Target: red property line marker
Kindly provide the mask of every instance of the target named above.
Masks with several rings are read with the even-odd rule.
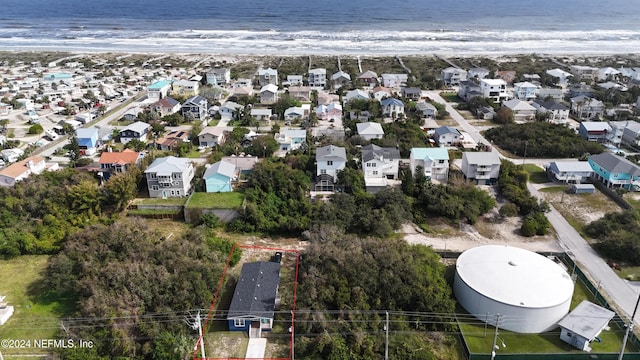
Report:
[[[237,245],[234,243],[230,252],[224,269],[208,313],[203,326],[203,335],[198,338],[193,355],[193,360],[290,360],[293,356],[293,345],[295,312],[296,308],[298,278],[299,272],[300,250],[296,250],[258,246],[254,245]],[[208,321],[215,312],[218,297],[222,286],[234,252],[237,247],[244,249],[250,249],[272,251],[277,251],[296,254],[295,279],[293,289],[293,299],[291,325],[290,346],[289,352],[290,356],[287,358],[260,358],[256,359],[242,358],[213,358],[209,357],[203,358],[197,356],[200,344],[207,329]]]

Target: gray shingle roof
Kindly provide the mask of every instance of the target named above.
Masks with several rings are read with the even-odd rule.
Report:
[[[451,133],[455,134],[460,135],[460,132],[455,128],[448,126],[442,126],[436,129],[435,130],[434,135],[437,137],[447,134]]]
[[[185,171],[190,165],[192,159],[184,158],[179,158],[172,156],[168,156],[170,157],[158,158],[145,170],[145,173],[156,173],[160,176],[161,175],[170,175],[174,173],[181,173]]]
[[[321,160],[325,158],[338,158],[346,161],[346,153],[345,148],[332,145],[321,147],[316,149],[316,159],[317,161]]]
[[[206,178],[216,174],[220,174],[232,179],[235,174],[235,165],[226,161],[221,160],[208,167],[204,173],[202,178]]]
[[[634,176],[640,175],[640,167],[626,159],[619,156],[608,153],[604,153],[596,155],[590,156],[589,159],[603,168],[612,173],[628,173]]]
[[[398,149],[390,147],[383,148],[373,144],[362,147],[362,158],[364,163],[373,159],[382,157],[388,159],[400,159],[400,153]]]
[[[227,317],[227,318],[250,317],[273,318],[276,297],[280,279],[280,263],[274,262],[251,262],[243,265],[240,277],[237,283]]]

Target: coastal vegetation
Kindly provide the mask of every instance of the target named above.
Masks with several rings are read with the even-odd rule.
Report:
[[[640,215],[638,210],[631,209],[618,213],[608,213],[602,218],[592,222],[585,227],[586,234],[596,240],[595,248],[605,257],[634,266],[640,265]]]
[[[318,309],[310,311],[304,310],[298,312],[296,330],[296,356],[307,359],[369,359],[381,357],[384,353],[384,337],[385,313],[376,309],[387,309],[391,314],[392,321],[389,327],[389,358],[408,359],[435,359],[438,352],[438,358],[449,359],[455,358],[455,340],[446,333],[452,329],[453,319],[447,315],[454,311],[454,302],[449,285],[445,282],[445,267],[440,261],[440,257],[429,248],[419,245],[409,245],[402,240],[367,238],[342,233],[337,227],[324,226],[310,233],[310,245],[301,256],[305,259],[301,263],[298,294],[299,309]]]
[[[544,122],[532,122],[523,124],[508,124],[490,129],[485,132],[485,137],[501,149],[508,151],[514,154],[521,155],[533,158],[562,158],[579,157],[585,154],[598,154],[604,152],[604,147],[599,143],[587,141],[577,134],[570,128],[560,125],[556,125]]]

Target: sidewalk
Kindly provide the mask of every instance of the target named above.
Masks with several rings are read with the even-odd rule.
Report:
[[[263,359],[265,352],[267,343],[267,339],[263,338],[250,338],[248,342],[246,354],[244,359]]]

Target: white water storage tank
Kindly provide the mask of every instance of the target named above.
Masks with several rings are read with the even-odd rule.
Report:
[[[454,293],[459,303],[473,316],[492,325],[496,324],[497,314],[500,314],[499,328],[520,333],[538,333],[550,330],[568,313],[574,288],[573,280],[562,267],[544,256],[524,249],[499,245],[487,245],[470,249],[461,254],[457,260],[454,284]]]

